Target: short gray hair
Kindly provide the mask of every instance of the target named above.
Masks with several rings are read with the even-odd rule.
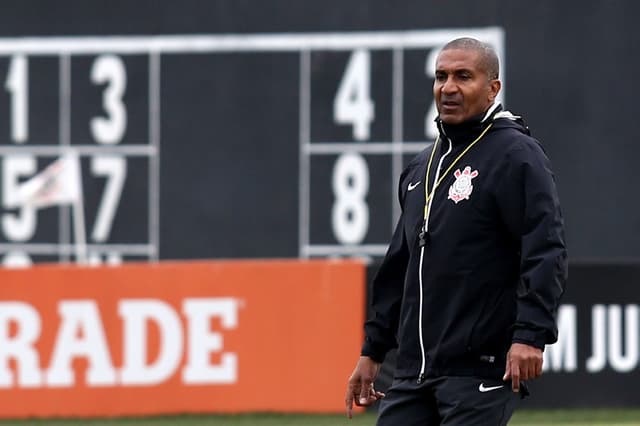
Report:
[[[477,52],[480,54],[480,63],[487,73],[489,79],[499,79],[499,60],[494,48],[490,45],[473,38],[467,37],[455,39],[446,44],[441,51],[456,49],[469,50]]]

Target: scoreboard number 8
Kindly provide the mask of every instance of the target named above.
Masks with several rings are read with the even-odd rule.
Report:
[[[356,153],[345,153],[339,157],[334,168],[332,183],[333,191],[336,199],[332,209],[332,224],[335,237],[341,244],[358,244],[365,238],[369,225],[369,210],[365,200],[369,187],[369,173],[367,165],[362,156]]]
[[[369,189],[369,170],[366,162],[360,154],[351,152],[343,154],[338,158],[333,170],[332,186],[335,200],[332,210],[332,227],[335,238],[342,244],[360,244],[364,239],[369,229],[369,210],[365,199]],[[370,51],[360,49],[352,53],[334,99],[334,121],[339,124],[351,124],[353,128],[353,136],[356,141],[363,141],[369,139],[371,122],[375,119],[375,107],[370,95]]]

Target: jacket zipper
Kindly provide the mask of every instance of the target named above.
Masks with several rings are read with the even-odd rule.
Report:
[[[419,276],[420,299],[419,310],[419,323],[418,328],[421,353],[422,360],[420,372],[416,383],[421,384],[425,377],[426,359],[423,337],[423,301],[424,297],[423,284],[423,264],[425,245],[423,244],[421,248],[418,274]],[[435,186],[439,179],[443,161],[450,153],[452,149],[452,142],[448,137],[449,146],[447,152],[440,158],[434,180],[434,189],[432,189],[433,194],[431,196],[428,202],[427,214],[425,218],[422,232],[427,236],[432,203],[435,198]],[[427,183],[425,178],[425,185]]]

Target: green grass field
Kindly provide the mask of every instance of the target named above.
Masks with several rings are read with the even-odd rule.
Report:
[[[343,416],[256,414],[251,415],[223,416],[179,416],[130,419],[83,420],[25,420],[21,421],[11,420],[0,421],[0,425],[33,426],[127,426],[278,426],[337,426],[341,425],[358,426],[372,425],[376,422],[373,414],[361,414],[356,416],[350,421]],[[640,425],[640,410],[569,410],[547,411],[523,411],[516,412],[510,424],[516,426],[546,425],[563,426],[567,425],[604,426],[627,425]]]

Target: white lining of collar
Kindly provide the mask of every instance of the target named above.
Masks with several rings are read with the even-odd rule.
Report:
[[[501,104],[497,102],[495,102],[488,110],[483,118],[482,117],[481,123],[484,123],[491,115]]]

